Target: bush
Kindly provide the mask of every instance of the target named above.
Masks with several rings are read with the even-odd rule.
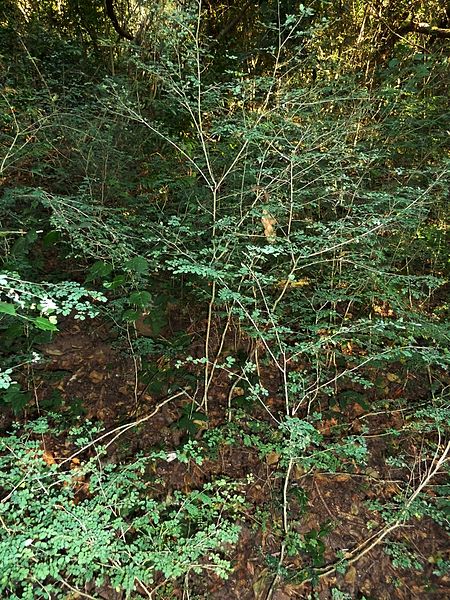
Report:
[[[85,461],[67,459],[58,465],[53,456],[36,437],[53,433],[44,418],[0,440],[0,468],[2,475],[0,513],[0,562],[2,566],[0,593],[20,599],[49,598],[67,598],[67,589],[101,586],[105,582],[128,595],[141,586],[141,590],[156,580],[176,578],[190,572],[199,573],[207,569],[226,579],[230,566],[224,549],[237,541],[239,530],[236,519],[243,506],[243,499],[234,483],[222,480],[187,493],[180,492],[158,499],[151,497],[155,482],[149,474],[151,459],[140,457],[126,465],[102,463],[102,448],[97,447],[95,456]],[[94,427],[83,426],[83,430],[72,431],[75,444],[98,432]]]

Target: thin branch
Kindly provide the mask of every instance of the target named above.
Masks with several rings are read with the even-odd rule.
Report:
[[[104,446],[107,448],[117,439],[127,431],[149,420],[158,413],[161,408],[177,398],[187,394],[184,390],[183,390],[161,401],[150,414],[135,421],[120,426],[108,432],[102,434],[62,461],[59,465],[62,465],[73,460],[76,457],[86,451],[86,450],[114,434],[114,437]]]
[[[417,33],[430,36],[444,39],[445,38],[450,38],[450,29],[434,26],[429,23],[425,22],[415,22],[411,21],[406,23],[398,30],[398,34],[402,35],[406,33]]]

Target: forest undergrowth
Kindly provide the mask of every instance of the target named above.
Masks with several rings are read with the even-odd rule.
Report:
[[[372,599],[445,597],[450,591],[448,540],[450,426],[449,329],[449,59],[443,2],[431,7],[441,19],[438,31],[425,28],[428,8],[418,2],[410,22],[389,3],[379,9],[394,38],[379,28],[373,3],[356,3],[343,15],[336,2],[286,6],[271,0],[248,13],[250,4],[159,3],[150,9],[145,3],[83,3],[84,13],[68,3],[8,3],[0,14],[1,115],[0,136],[0,335],[0,596],[7,598],[109,598],[284,600],[288,598]]]

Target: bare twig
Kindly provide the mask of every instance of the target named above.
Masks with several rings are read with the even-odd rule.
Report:
[[[161,408],[170,402],[181,396],[186,395],[186,392],[183,390],[161,401],[150,414],[135,421],[134,422],[122,425],[114,429],[99,436],[65,459],[59,464],[61,465],[71,461],[76,457],[84,452],[88,449],[111,436],[115,436],[105,444],[105,448],[107,448],[117,439],[127,431],[149,420],[158,413]]]

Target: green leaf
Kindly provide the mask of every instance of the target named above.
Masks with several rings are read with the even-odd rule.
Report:
[[[136,321],[139,316],[140,313],[137,311],[129,309],[129,310],[124,311],[122,314],[122,319],[127,322],[131,322]]]
[[[46,331],[58,331],[58,330],[57,326],[48,319],[43,317],[36,317],[33,321],[36,327],[39,329]]]
[[[138,306],[144,308],[150,304],[151,300],[151,294],[147,291],[146,290],[134,292],[129,296],[129,302]]]
[[[149,269],[148,261],[144,257],[140,256],[137,256],[132,259],[128,260],[125,264],[125,268],[136,273],[136,274],[143,275],[147,273]]]
[[[63,404],[63,399],[61,393],[59,389],[53,389],[48,397],[44,397],[41,401],[41,406],[44,410],[49,411],[57,411]]]
[[[13,340],[17,340],[24,332],[24,324],[22,320],[14,322],[1,333],[1,334],[5,342],[6,340],[9,342]]]
[[[87,282],[106,277],[111,273],[113,269],[112,265],[102,261],[97,261],[89,268],[88,275],[86,279]]]
[[[16,308],[14,304],[4,302],[0,302],[0,313],[2,313],[12,315],[16,315]]]
[[[154,334],[155,335],[159,335],[162,330],[167,324],[167,317],[165,311],[161,307],[157,306],[146,316],[145,322],[149,324]]]
[[[21,390],[19,384],[12,384],[2,395],[2,403],[10,405],[16,415],[20,413],[25,407],[31,398],[31,392],[25,392]]]
[[[125,283],[127,279],[125,275],[122,274],[120,275],[115,276],[113,280],[109,282],[104,282],[103,284],[105,288],[113,290],[118,288],[125,284]]]
[[[43,246],[46,248],[50,246],[54,245],[61,240],[61,234],[60,232],[56,230],[52,230],[45,235],[43,239]]]

